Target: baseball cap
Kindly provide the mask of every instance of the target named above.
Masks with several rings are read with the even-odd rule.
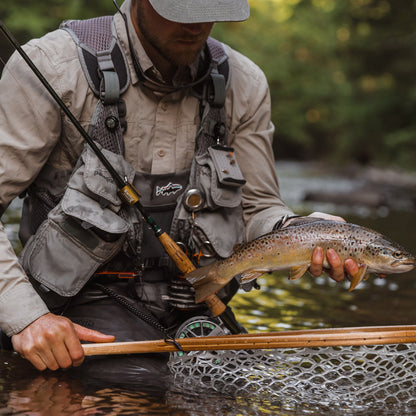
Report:
[[[212,22],[235,21],[242,21],[248,19],[250,13],[248,0],[149,0],[152,6],[159,15],[168,20],[180,23],[195,23]]]

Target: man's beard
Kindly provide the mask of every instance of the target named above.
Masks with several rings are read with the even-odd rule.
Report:
[[[206,39],[197,38],[193,38],[185,32],[182,38],[170,40],[166,43],[161,42],[159,38],[153,33],[142,13],[141,13],[140,6],[137,15],[137,24],[142,34],[150,45],[158,52],[158,54],[168,62],[176,67],[191,65],[199,56],[205,44]],[[181,40],[188,40],[193,42],[187,47],[182,44],[178,46]]]

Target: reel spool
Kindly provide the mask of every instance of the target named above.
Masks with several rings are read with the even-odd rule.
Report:
[[[181,325],[175,334],[175,338],[181,339],[191,337],[213,336],[226,335],[231,334],[221,323],[218,319],[202,315],[190,318]]]
[[[218,318],[214,318],[202,315],[193,317],[184,322],[178,329],[175,335],[175,338],[180,339],[192,337],[217,336],[222,335],[229,335],[230,331],[226,328],[223,325]],[[173,355],[182,356],[187,353],[181,352],[175,352]]]

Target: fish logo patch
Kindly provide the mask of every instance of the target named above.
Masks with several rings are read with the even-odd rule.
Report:
[[[155,193],[156,197],[162,196],[163,197],[169,196],[175,194],[183,189],[183,186],[180,184],[174,184],[170,181],[167,185],[163,186],[156,186],[156,188]]]

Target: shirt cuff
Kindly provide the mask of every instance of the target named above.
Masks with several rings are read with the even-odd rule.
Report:
[[[292,216],[296,215],[288,208],[283,206],[276,207],[278,206],[265,209],[253,216],[249,221],[246,226],[246,241],[250,241],[272,231],[278,221],[285,216]]]
[[[36,292],[30,282],[26,281],[24,283],[20,283],[8,290],[0,296],[0,326],[2,330],[9,337],[18,333],[41,316],[49,312],[49,310],[46,305]]]

